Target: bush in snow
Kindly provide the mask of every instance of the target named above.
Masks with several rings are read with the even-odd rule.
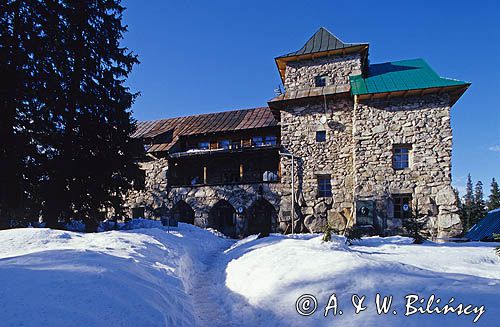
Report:
[[[347,228],[345,232],[346,242],[346,244],[351,245],[354,240],[360,240],[364,234],[364,233],[363,229],[362,229],[357,226],[353,226],[348,228]]]
[[[363,230],[357,226],[351,226],[353,227],[346,228],[343,234],[346,238],[346,244],[351,245],[352,245],[352,241],[356,240],[360,240],[361,238],[364,234]],[[340,231],[334,228],[328,223],[327,224],[323,230],[323,235],[322,240],[325,242],[330,242],[332,239],[332,233],[335,234],[340,234]]]
[[[411,213],[409,218],[403,219],[403,225],[409,237],[413,238],[415,244],[422,244],[426,239],[423,233],[423,230],[427,222],[424,215],[419,212],[418,202],[417,201],[414,212]]]
[[[328,222],[327,225],[324,227],[323,232],[324,233],[322,239],[324,242],[328,242],[331,241],[332,232],[334,233],[338,233],[338,231],[333,228]]]

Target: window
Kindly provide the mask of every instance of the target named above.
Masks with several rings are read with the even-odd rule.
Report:
[[[230,140],[220,140],[218,143],[218,148],[221,149],[229,149],[231,145],[231,144]]]
[[[326,140],[326,131],[316,131],[316,142],[325,142]]]
[[[277,137],[275,136],[266,136],[265,139],[265,145],[276,145],[277,143]]]
[[[259,147],[264,145],[263,138],[259,136],[257,137],[253,137],[252,140],[252,146]]]
[[[393,148],[393,168],[398,170],[402,169],[409,168],[409,161],[411,149],[411,145],[394,145]]]
[[[203,150],[208,150],[210,147],[210,143],[205,141],[203,142],[199,142],[198,145],[198,149]]]
[[[329,84],[329,77],[326,75],[315,76],[315,86],[318,87],[323,87]]]
[[[318,197],[331,197],[332,195],[331,181],[331,177],[329,176],[318,176]]]
[[[393,206],[394,218],[400,218],[400,219],[409,217],[411,213],[411,204],[412,198],[411,194],[396,194],[392,196],[393,200]]]

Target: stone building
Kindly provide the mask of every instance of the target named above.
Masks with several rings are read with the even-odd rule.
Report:
[[[462,230],[451,182],[451,162],[452,132],[450,124],[450,108],[471,84],[465,82],[439,77],[423,59],[417,59],[375,64],[368,64],[369,45],[365,43],[344,43],[322,27],[298,50],[275,59],[286,92],[268,101],[268,107],[145,122],[140,122],[134,136],[143,140],[146,154],[141,164],[145,173],[145,183],[132,192],[127,201],[133,216],[155,217],[163,215],[204,227],[213,227],[228,235],[236,237],[259,232],[319,232],[329,223],[341,231],[348,223],[363,226],[372,233],[387,234],[400,232],[403,222],[416,208],[427,217],[427,232],[434,237],[447,237],[459,234]]]

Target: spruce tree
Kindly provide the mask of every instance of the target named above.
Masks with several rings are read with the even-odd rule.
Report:
[[[466,192],[463,198],[462,205],[462,221],[465,231],[468,231],[472,227],[473,223],[472,224],[473,218],[473,207],[474,201],[473,186],[472,179],[470,174],[468,174],[467,179],[466,188]]]
[[[491,184],[491,189],[489,197],[487,202],[488,210],[490,210],[490,211],[495,209],[500,208],[500,191],[499,186],[495,179],[496,178],[493,178]]]
[[[40,123],[40,103],[37,97],[41,92],[40,88],[41,82],[39,78],[40,73],[39,60],[43,42],[43,35],[40,24],[39,3],[33,1],[19,0],[0,1],[0,136],[0,227],[9,227],[13,221],[36,216],[37,205],[33,195],[37,182],[40,178],[37,168],[38,147],[33,137],[33,129]]]
[[[43,214],[50,226],[57,226],[58,220],[66,220],[79,217],[85,221],[88,231],[95,231],[97,227],[99,211],[105,208],[113,207],[116,213],[120,214],[124,195],[139,171],[133,159],[137,156],[135,143],[130,136],[135,128],[135,123],[131,116],[130,108],[136,96],[124,84],[134,64],[138,63],[136,56],[119,44],[127,27],[120,22],[124,8],[120,5],[120,1],[61,0],[50,3],[58,13],[56,24],[48,26],[47,31],[57,42],[51,43],[55,54],[52,60],[60,76],[53,90],[58,96],[47,99],[54,118],[50,125],[52,129],[47,141],[55,150],[46,163],[46,173],[48,178],[43,181],[40,194],[43,198]]]
[[[409,218],[403,220],[403,227],[405,228],[406,232],[409,237],[413,238],[415,244],[422,244],[426,238],[423,232],[424,228],[427,223],[425,215],[421,214],[419,209],[418,200],[415,207],[415,208],[411,213]]]
[[[485,205],[483,190],[481,180],[476,183],[474,194],[474,198],[472,214],[472,225],[476,224],[480,219],[484,218],[487,212],[486,209],[486,203]]]
[[[89,230],[96,230],[98,212],[111,206],[120,215],[125,194],[137,176],[138,169],[134,162],[139,148],[130,136],[135,128],[135,123],[131,116],[130,108],[136,96],[125,85],[125,80],[138,60],[129,50],[119,45],[127,28],[121,22],[123,10],[119,0],[48,0],[44,1],[6,0],[0,2],[0,57],[1,91],[0,106],[0,218],[29,217],[36,220],[40,211],[49,227],[57,227],[60,219],[83,218]]]

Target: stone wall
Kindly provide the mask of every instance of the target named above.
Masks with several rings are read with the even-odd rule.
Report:
[[[286,91],[315,86],[315,77],[322,75],[327,75],[330,79],[330,84],[341,85],[349,85],[349,75],[361,75],[361,59],[360,54],[349,54],[351,55],[337,56],[331,56],[322,58],[318,58],[310,60],[304,60],[293,62],[288,62],[286,68],[284,86]]]
[[[144,206],[146,218],[159,219],[157,212],[164,205],[165,214],[170,216],[170,211],[178,201],[185,201],[195,212],[194,224],[203,228],[210,227],[208,219],[210,210],[219,200],[224,200],[230,203],[236,211],[241,208],[243,212],[236,214],[236,231],[238,235],[243,235],[246,230],[249,218],[249,210],[256,201],[263,200],[268,201],[276,211],[276,215],[273,215],[272,228],[273,233],[286,230],[286,224],[278,222],[278,215],[280,210],[281,188],[279,183],[261,183],[228,185],[185,187],[172,187],[168,185],[168,163],[167,158],[141,163],[141,169],[145,170],[146,176],[145,189],[140,191],[131,191],[127,197],[126,206],[130,209]]]
[[[281,125],[282,147],[288,152],[296,156],[295,188],[296,192],[296,215],[301,218],[306,231],[318,232],[322,230],[328,219],[335,225],[343,228],[345,223],[336,220],[338,212],[345,208],[352,207],[353,181],[352,161],[353,149],[352,135],[353,103],[350,97],[346,96],[341,98],[327,99],[326,110],[323,102],[313,104],[290,107],[281,113]],[[291,160],[284,157],[281,161],[283,195],[282,200],[282,213],[291,212]],[[331,175],[332,191],[332,197],[318,197],[318,185],[317,179],[318,175]],[[316,131],[326,131],[326,142],[316,142]],[[320,122],[322,117],[326,118],[325,123]]]
[[[374,198],[377,202],[377,211],[379,216],[386,218],[387,228],[397,230],[401,225],[401,221],[393,218],[391,194],[408,193],[413,194],[413,205],[418,203],[421,212],[430,216],[428,227],[430,235],[439,237],[456,235],[462,231],[451,183],[451,164],[452,132],[450,124],[450,108],[448,95],[443,95],[431,95],[415,98],[402,98],[380,101],[359,102],[355,108],[355,121],[353,130],[354,142],[354,185],[356,198]],[[411,144],[410,168],[402,170],[394,170],[392,163],[394,144]]]

